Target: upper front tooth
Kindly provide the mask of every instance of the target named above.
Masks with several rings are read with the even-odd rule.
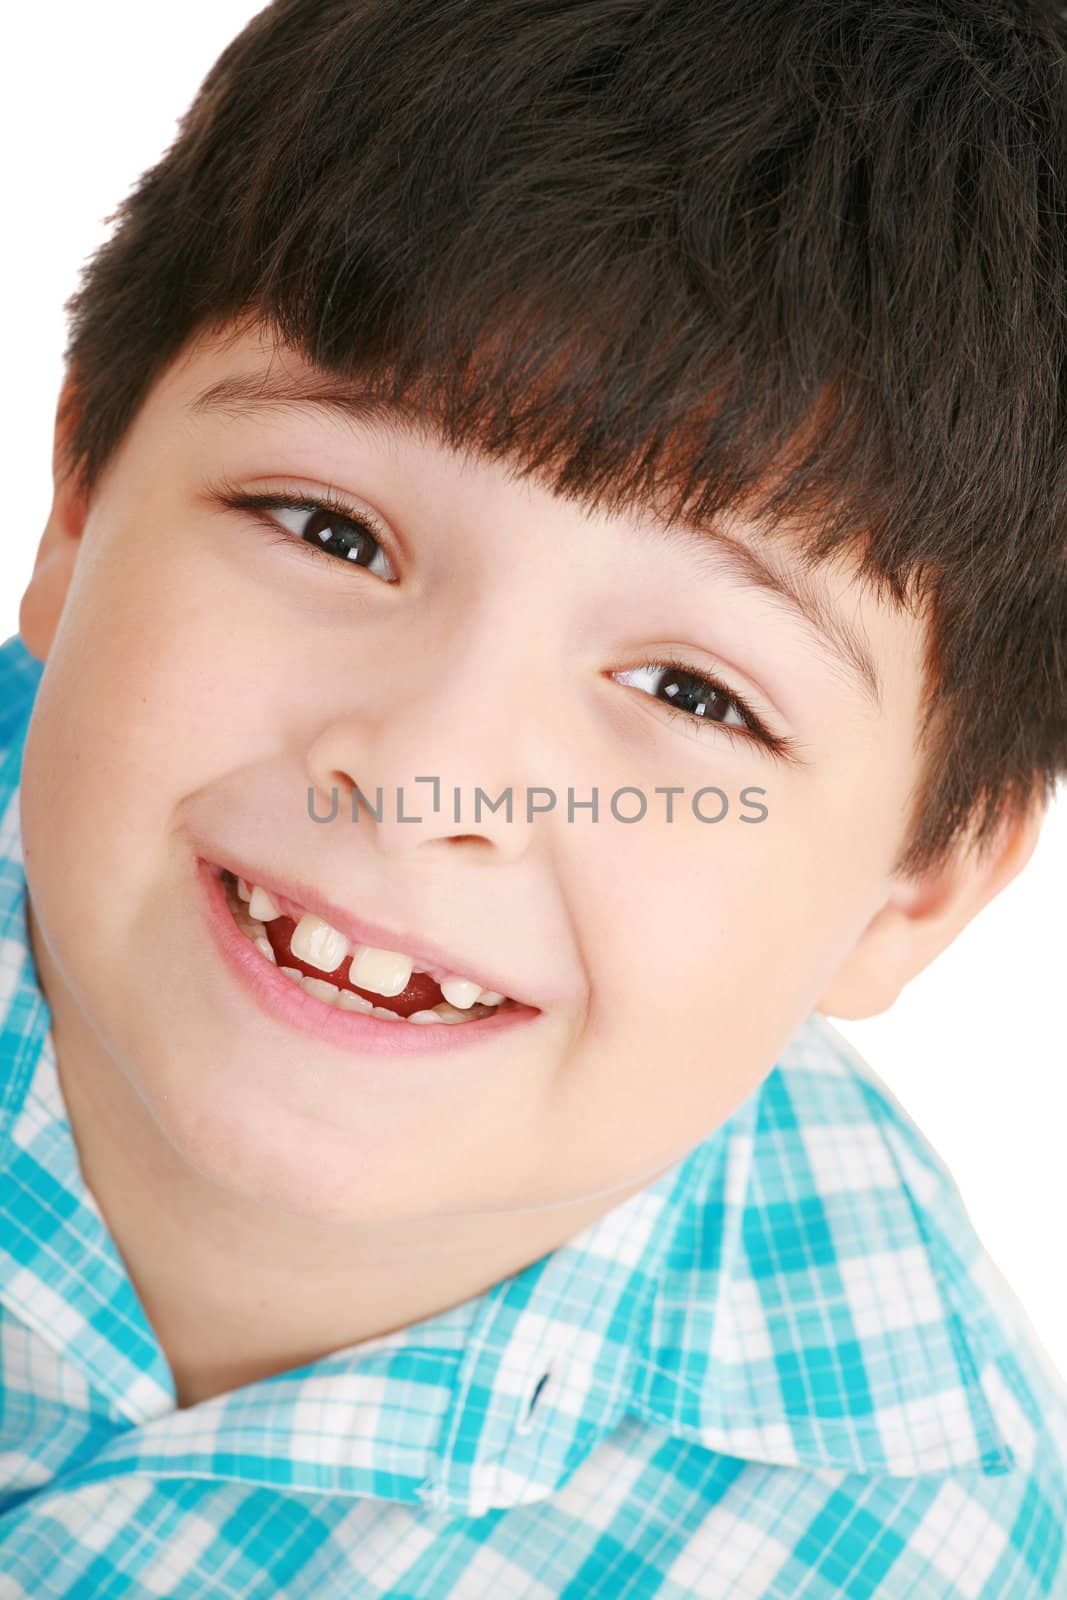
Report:
[[[280,909],[266,890],[256,884],[252,889],[248,905],[250,916],[262,922],[273,920],[281,914]]]
[[[244,879],[239,877],[237,881],[238,896],[246,902],[249,901],[251,894],[251,887]]]
[[[477,982],[456,975],[450,975],[439,982],[442,993],[449,1003],[459,1009],[468,1009],[477,1000],[482,988]]]
[[[365,945],[358,945],[349,970],[350,982],[356,987],[368,989],[384,996],[394,996],[402,993],[409,983],[413,967],[413,959],[401,952],[389,951]]]
[[[292,933],[290,943],[292,954],[325,972],[333,972],[348,953],[348,941],[344,935],[320,918],[310,913],[305,913],[297,923]]]

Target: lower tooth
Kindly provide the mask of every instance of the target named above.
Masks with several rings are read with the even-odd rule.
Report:
[[[454,1007],[447,1002],[442,1002],[435,1007],[432,1014],[435,1020],[448,1024],[456,1024],[469,1021],[472,1017],[480,1015],[477,1004],[465,1010]]]
[[[277,964],[274,952],[269,940],[264,934],[255,938],[253,942],[262,955],[266,958],[273,964]]]
[[[349,990],[340,989],[337,1003],[339,1008],[369,1014],[372,1010],[372,1004],[362,996]]]
[[[311,977],[304,975],[301,979],[301,985],[308,992],[332,1005],[337,1004],[340,991],[337,985],[332,984],[325,980]]]

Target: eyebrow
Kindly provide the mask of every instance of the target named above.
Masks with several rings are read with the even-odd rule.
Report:
[[[842,669],[878,713],[882,710],[883,688],[871,650],[862,629],[848,621],[808,573],[791,571],[743,540],[733,536],[713,522],[698,524],[689,521],[667,526],[653,522],[635,524],[636,537],[679,546],[696,554],[701,571],[728,575],[748,588],[769,593],[802,622],[831,668]],[[350,379],[341,384],[329,374],[234,373],[212,383],[195,395],[186,408],[193,415],[225,414],[234,417],[263,410],[289,408],[325,410],[351,424],[382,426],[445,443],[443,431],[414,401],[384,399]]]
[[[775,597],[802,622],[831,668],[841,670],[857,685],[876,713],[882,713],[883,686],[865,632],[842,615],[825,591],[804,571],[792,572],[741,539],[735,538],[713,523],[697,525],[690,522],[671,527],[639,525],[640,533],[661,542],[676,543],[696,551],[698,568],[705,572],[728,574],[747,588],[760,590]]]

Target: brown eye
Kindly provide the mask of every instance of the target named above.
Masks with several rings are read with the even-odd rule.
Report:
[[[717,681],[669,663],[648,663],[641,667],[612,675],[618,680],[638,688],[651,689],[654,695],[663,694],[672,708],[697,720],[726,724],[754,731],[758,726],[742,701]]]
[[[683,718],[686,725],[699,731],[721,729],[731,740],[739,740],[751,747],[763,747],[773,755],[794,759],[795,741],[786,736],[773,733],[742,697],[732,691],[722,682],[695,671],[676,661],[652,661],[634,669],[609,674],[613,679],[644,691],[652,690],[652,695],[670,716]]]
[[[364,521],[315,502],[298,503],[273,500],[274,519],[299,540],[351,564],[363,566],[389,582],[395,581],[395,574],[385,552],[368,524]],[[260,509],[270,509],[268,502],[259,500]]]

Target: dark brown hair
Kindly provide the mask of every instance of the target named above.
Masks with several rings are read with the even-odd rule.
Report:
[[[253,317],[331,374],[370,376],[390,403],[416,397],[456,444],[507,456],[563,494],[614,511],[653,505],[666,521],[744,505],[810,569],[841,548],[878,595],[928,621],[927,692],[915,738],[922,764],[896,865],[909,873],[937,863],[966,827],[982,847],[1003,815],[1053,790],[1067,763],[1067,31],[1058,8],[1027,0],[278,0],[255,17],[212,67],[172,146],[123,201],[71,299],[67,359],[74,382],[67,465],[90,494],[156,378],[193,335]]]

